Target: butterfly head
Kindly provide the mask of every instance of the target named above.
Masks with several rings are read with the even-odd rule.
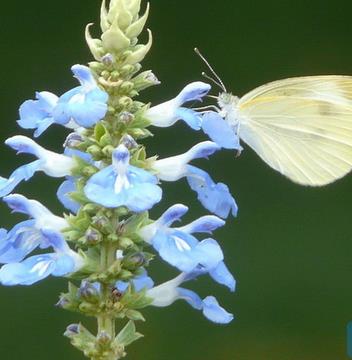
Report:
[[[239,101],[239,97],[235,96],[230,93],[224,92],[223,92],[219,94],[218,99],[218,104],[221,110],[222,110],[226,113],[228,113],[236,108]]]

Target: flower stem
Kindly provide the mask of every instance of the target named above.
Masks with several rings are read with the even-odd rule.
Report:
[[[111,344],[114,340],[116,335],[115,328],[115,319],[113,315],[106,311],[100,314],[97,318],[98,332],[98,337],[103,335],[108,337]],[[113,263],[115,259],[115,250],[111,243],[106,242],[101,249],[100,263],[102,271],[106,271]],[[111,299],[111,286],[105,283],[101,283],[101,294],[103,303],[108,304]],[[115,353],[107,351],[104,360],[117,360],[121,357],[116,357]]]

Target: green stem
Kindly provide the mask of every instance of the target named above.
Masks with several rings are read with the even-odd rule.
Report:
[[[107,313],[103,313],[97,317],[98,329],[98,334],[104,332],[109,335],[113,341],[115,337],[115,321],[114,317]],[[115,250],[111,244],[107,243],[102,246],[101,251],[100,263],[102,271],[106,271],[109,267],[109,266],[113,264],[115,257]],[[111,297],[111,287],[107,284],[101,284],[101,289],[103,300],[107,304]]]

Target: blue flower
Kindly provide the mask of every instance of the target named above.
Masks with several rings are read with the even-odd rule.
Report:
[[[223,148],[230,149],[235,149],[241,152],[243,149],[240,144],[240,138],[239,140],[237,125],[232,125],[220,116],[217,112],[210,111],[205,113],[202,117],[202,130],[216,143]]]
[[[151,244],[153,238],[159,230],[165,232],[173,230],[178,230],[188,234],[199,233],[211,233],[218,228],[224,225],[225,221],[215,216],[211,215],[203,216],[189,224],[185,225],[181,227],[177,227],[171,228],[171,226],[174,222],[179,221],[184,214],[188,211],[188,207],[182,204],[175,204],[163,213],[159,219],[143,227],[139,230],[139,234],[147,243]]]
[[[213,213],[223,218],[227,218],[230,213],[236,218],[238,211],[238,207],[235,200],[231,194],[227,185],[220,183],[215,183],[209,175],[208,173],[196,167],[189,165],[188,168],[188,173],[187,180],[192,190],[196,191],[198,195],[198,199],[204,207]]]
[[[19,110],[20,116],[18,123],[22,128],[29,129],[36,129],[33,136],[38,137],[51,125],[55,123],[62,125],[68,128],[75,129],[81,126],[86,127],[90,127],[103,118],[107,111],[107,107],[108,95],[98,87],[94,78],[88,67],[80,65],[74,65],[71,69],[75,76],[82,85],[71,90],[64,94],[59,98],[55,95],[49,92],[36,92],[36,100],[27,100],[21,105]]]
[[[45,237],[43,237],[41,230],[44,227],[53,231],[59,232],[68,226],[67,221],[63,218],[56,216],[40,203],[34,200],[30,200],[19,194],[12,194],[3,199],[14,212],[20,212],[27,215],[32,219],[21,222],[16,225],[4,236],[0,237],[0,263],[20,262],[26,256],[39,246],[46,249],[49,245]]]
[[[160,180],[169,181],[176,181],[183,177],[187,177],[188,182],[192,190],[196,191],[198,195],[198,199],[205,208],[220,217],[227,218],[230,212],[236,217],[238,208],[235,201],[226,185],[222,183],[215,183],[206,172],[194,166],[188,164],[191,160],[199,158],[206,158],[221,148],[212,141],[205,141],[194,146],[187,152],[181,155],[175,156],[160,160],[154,161],[153,168],[155,169]]]
[[[20,262],[15,262],[4,265],[0,270],[0,282],[4,285],[8,286],[19,285],[31,285],[51,275],[56,276],[65,276],[80,269],[84,264],[83,258],[77,253],[70,249],[60,233],[45,228],[41,230],[42,234],[46,239],[48,245],[54,249],[54,253],[35,255],[30,257]]]
[[[36,100],[27,100],[21,105],[19,110],[20,118],[17,122],[22,128],[27,129],[36,129],[34,133],[34,137],[38,137],[51,125],[55,122],[52,113],[54,108],[57,104],[58,100],[57,96],[49,92],[36,92]]]
[[[205,158],[213,154],[221,148],[215,143],[210,141],[204,141],[194,146],[189,150],[187,152],[180,155],[169,157],[164,159],[158,160],[153,163],[153,168],[157,171],[157,175],[160,180],[169,181],[176,181],[188,175],[188,163],[194,159]]]
[[[159,186],[157,186],[158,179],[150,173],[140,168],[129,165],[130,154],[127,148],[123,145],[119,145],[114,151],[112,157],[112,165],[108,166],[91,177],[85,186],[84,191],[88,199],[109,208],[113,208],[121,206],[125,206],[130,210],[136,212],[142,212],[151,208],[161,200],[162,192]]]
[[[74,65],[71,69],[75,77],[80,81],[81,85],[67,92],[60,97],[56,106],[53,111],[53,116],[56,122],[63,125],[66,125],[72,122],[79,126],[87,128],[91,127],[94,125],[106,115],[107,110],[108,94],[99,88],[89,68],[81,65]]]
[[[45,149],[29,138],[24,136],[13,136],[5,141],[5,144],[16,150],[18,154],[21,153],[27,153],[35,156],[39,159],[28,164],[19,167],[12,173],[8,179],[6,178],[0,177],[0,197],[8,195],[20,182],[29,180],[33,176],[35,172],[42,171],[47,175],[53,177],[63,177],[71,174],[71,171],[75,165],[75,161],[71,157],[56,153]]]
[[[167,282],[161,284],[147,291],[147,296],[153,299],[152,305],[158,307],[165,307],[170,305],[180,299],[184,300],[195,309],[202,310],[204,316],[211,321],[220,324],[227,324],[233,320],[233,316],[220,306],[214,296],[208,296],[202,300],[196,293],[188,289],[179,286],[184,282],[193,279],[190,275],[182,272],[179,276]]]
[[[180,203],[171,207],[155,222],[140,229],[139,234],[145,241],[151,244],[157,251],[163,260],[175,267],[184,272],[191,273],[195,276],[209,274],[216,282],[226,286],[234,292],[236,283],[234,278],[227,268],[223,261],[223,254],[220,247],[216,241],[210,238],[200,241],[190,234],[197,232],[206,233],[210,233],[219,227],[224,225],[224,221],[214,216],[204,216],[193,222],[182,227],[174,228],[170,227],[174,222],[178,220],[187,212],[188,208]]]
[[[188,85],[180,92],[178,96],[173,99],[148,109],[145,115],[150,120],[152,125],[159,127],[168,127],[172,125],[178,120],[182,120],[186,122],[188,126],[195,130],[200,130],[202,120],[201,115],[193,110],[182,107],[183,104],[190,101],[200,101],[208,93],[212,86],[202,82],[193,82]]]

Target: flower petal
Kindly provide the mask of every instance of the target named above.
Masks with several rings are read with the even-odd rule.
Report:
[[[200,218],[185,226],[177,228],[179,230],[190,234],[195,233],[211,233],[218,228],[223,226],[225,225],[225,221],[216,216],[211,215],[207,215]]]
[[[70,177],[62,183],[58,189],[56,194],[60,202],[64,205],[66,209],[70,210],[72,213],[76,214],[80,208],[81,206],[79,203],[71,199],[70,194],[71,193],[77,191],[74,179]]]
[[[23,165],[18,168],[12,173],[8,179],[0,177],[0,197],[6,196],[12,192],[20,182],[29,180],[33,176],[35,172],[41,170],[41,168],[43,163],[40,159],[25,165]]]
[[[30,253],[40,245],[42,240],[42,236],[39,230],[35,228],[35,220],[28,220],[19,223],[12,228],[8,233],[6,238],[1,242],[0,249],[0,263],[6,263],[17,262],[21,261]]]
[[[202,120],[202,128],[205,133],[215,142],[220,146],[227,149],[235,149],[242,150],[242,147],[240,145],[240,141],[238,136],[234,130],[218,113],[210,111],[204,114]]]
[[[86,195],[90,200],[109,208],[124,206],[128,207],[131,211],[140,212],[150,209],[161,200],[162,192],[159,186],[156,185],[157,180],[155,176],[142,169],[133,167],[129,167],[129,172],[127,176],[130,183],[129,187],[122,187],[119,192],[115,192],[115,186],[117,175],[113,167],[114,166],[108,166],[90,178],[87,183],[84,190]]]
[[[203,313],[205,317],[213,322],[220,324],[226,324],[232,321],[234,317],[231,313],[229,313],[224,309],[220,306],[215,297],[211,296],[207,296],[203,301]]]
[[[52,113],[53,109],[56,105],[58,98],[57,96],[49,92],[40,92],[36,94],[37,100],[27,100],[21,105],[19,110],[20,118],[17,122],[22,128],[27,129],[36,129],[34,136],[37,137],[41,135],[54,121],[52,117]]]
[[[31,285],[45,278],[51,274],[55,270],[56,264],[56,254],[46,254],[44,255],[39,255],[33,256],[28,258],[22,262],[18,263],[12,263],[4,265],[0,270],[0,282],[4,285],[8,286],[19,285]]]
[[[234,217],[237,216],[238,207],[227,186],[222,183],[215,183],[206,172],[194,166],[188,165],[187,170],[188,168],[187,180],[192,190],[196,191],[198,195],[198,199],[204,207],[213,213],[223,218],[228,218],[230,211]]]
[[[230,290],[230,291],[234,292],[236,287],[236,281],[224,263],[225,262],[220,262],[215,268],[209,271],[209,275],[218,283],[227,286]]]
[[[202,122],[202,118],[200,114],[193,110],[182,107],[181,107],[176,110],[175,114],[177,118],[184,121],[188,126],[194,130],[200,130],[201,128]]]

